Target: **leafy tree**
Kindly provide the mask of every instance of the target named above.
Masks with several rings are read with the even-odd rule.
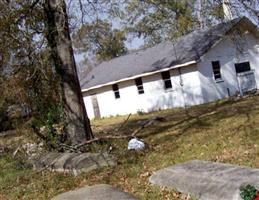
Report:
[[[46,34],[47,41],[51,51],[52,60],[54,61],[54,65],[57,72],[61,78],[60,86],[61,84],[62,99],[64,115],[66,124],[65,125],[65,131],[69,137],[70,142],[73,144],[77,144],[81,142],[86,139],[90,139],[93,137],[90,125],[90,122],[87,116],[82,96],[79,82],[76,70],[76,64],[74,58],[71,39],[70,36],[67,12],[66,8],[66,4],[64,0],[45,0],[43,5],[44,7],[45,20],[45,24],[47,29]]]
[[[143,37],[146,46],[151,46],[165,40],[173,40],[196,29],[209,27],[224,21],[223,0],[151,0],[122,0],[117,3],[113,1],[116,6],[114,6],[110,13],[114,17],[119,17],[124,25],[125,30],[133,37]],[[231,10],[235,10],[236,13],[241,13],[242,7],[254,17],[252,18],[257,18],[257,20],[253,20],[258,22],[258,10],[259,3],[255,0],[251,1],[243,0],[224,0],[230,6]]]
[[[5,105],[14,104],[21,104],[25,103],[31,105],[35,112],[38,108],[38,103],[36,99],[44,99],[42,95],[40,98],[36,87],[49,85],[42,82],[51,79],[53,74],[46,59],[42,59],[46,56],[46,52],[43,47],[44,45],[44,41],[40,35],[43,29],[42,22],[43,16],[38,7],[31,9],[31,5],[33,5],[33,1],[16,1],[0,1],[0,38],[1,36],[0,45],[1,56],[0,63],[1,61],[0,70],[0,88],[2,92],[0,99],[0,101],[5,103]],[[30,86],[34,85],[34,87]]]
[[[78,143],[83,140],[93,138],[88,118],[87,118],[77,76],[70,35],[70,29],[74,24],[72,18],[68,18],[65,0],[2,0],[0,4],[0,88],[3,94],[0,98],[1,105],[8,100],[10,102],[25,102],[31,104],[33,108],[39,115],[61,104],[64,115],[65,129],[71,143]],[[79,51],[86,51],[90,54],[96,54],[99,60],[104,60],[121,55],[127,51],[124,45],[126,33],[130,33],[134,36],[143,36],[147,45],[152,45],[167,39],[173,39],[199,27],[200,25],[194,0],[189,1],[185,0],[110,0],[97,1],[80,0],[67,2],[77,4],[82,14],[82,20],[83,26],[74,34],[75,45]],[[221,0],[200,1],[204,11],[203,16],[207,20],[207,13],[222,19],[222,4]],[[108,21],[94,19],[100,19],[97,15],[107,16],[107,13],[120,18],[124,24],[125,31],[114,30]],[[238,0],[257,15],[255,6],[246,1]],[[85,23],[84,16],[93,17],[90,23]],[[69,27],[69,19],[71,23]]]
[[[18,0],[12,1],[0,1],[0,7],[1,11],[0,18],[0,36],[4,39],[0,41],[1,56],[0,63],[1,61],[0,71],[1,91],[9,90],[11,82],[13,84],[10,91],[5,97],[12,97],[16,102],[20,103],[22,99],[16,99],[15,95],[24,96],[26,100],[31,101],[35,112],[48,115],[48,111],[55,110],[61,105],[65,124],[64,131],[68,137],[68,142],[74,144],[82,142],[83,140],[92,138],[92,134],[89,121],[86,114],[78,80],[76,70],[70,38],[66,5],[64,0],[30,0],[26,1]],[[18,88],[21,88],[23,92],[14,93],[13,91],[19,91]]]
[[[96,56],[99,61],[108,60],[115,57],[125,54],[127,50],[124,43],[126,39],[125,33],[124,31],[120,31],[116,29],[112,29],[112,25],[108,21],[96,20],[96,22],[83,24],[77,32],[73,35],[74,43],[75,48],[80,52],[86,52],[89,56],[93,55]]]
[[[185,34],[193,30],[198,24],[197,18],[193,14],[193,5],[194,1],[164,0],[141,0],[143,1],[135,0],[130,0],[125,2],[125,12],[122,18],[125,21],[126,29],[135,36],[143,36],[143,37],[148,45],[152,45],[160,42],[167,39],[171,40],[175,38]]]

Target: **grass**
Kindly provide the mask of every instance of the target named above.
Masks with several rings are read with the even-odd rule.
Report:
[[[95,145],[91,148],[94,151],[107,149],[110,144],[113,148],[112,153],[118,157],[118,165],[115,167],[110,167],[83,174],[77,177],[67,174],[59,174],[47,172],[34,172],[17,159],[15,160],[8,154],[0,158],[0,199],[49,199],[58,194],[76,188],[101,183],[111,184],[144,200],[189,199],[176,191],[151,185],[148,183],[148,179],[153,172],[159,169],[175,164],[195,159],[215,161],[259,168],[259,96],[254,96],[237,101],[233,100],[225,100],[186,109],[177,109],[161,111],[142,115],[133,115],[125,126],[120,129],[121,134],[129,134],[138,127],[141,120],[145,120],[155,116],[160,116],[166,119],[164,122],[158,122],[142,131],[139,136],[147,143],[148,148],[142,152],[127,152],[127,141],[123,140],[110,141],[101,145]],[[92,121],[93,128],[96,135],[101,135],[115,133],[127,116],[115,117]]]

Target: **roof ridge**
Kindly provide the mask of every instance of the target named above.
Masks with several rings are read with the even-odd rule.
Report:
[[[162,42],[151,47],[139,50],[101,63],[97,66],[92,69],[84,79],[83,77],[82,89],[85,89],[111,82],[120,80],[142,74],[148,72],[157,71],[171,66],[176,65],[187,63],[194,60],[196,61],[217,41],[224,35],[243,18],[237,18],[237,19],[219,24],[205,29],[199,29],[192,32],[188,34],[178,38],[174,41],[166,40]]]
[[[100,63],[95,67],[97,67],[102,64],[108,62],[113,61],[111,60],[116,60],[116,59],[131,55],[139,53],[139,52],[154,48],[158,46],[168,42],[175,43],[183,38],[187,37],[195,33],[196,32],[205,32],[210,30],[219,26],[225,25],[229,23],[233,23],[235,20],[239,20],[243,18],[244,17],[239,17],[241,18],[237,18],[230,21],[220,23],[210,27],[206,27],[203,29],[196,29],[193,31],[187,34],[176,38],[177,39],[173,41],[171,40],[165,40],[150,47],[143,48],[137,49],[136,48],[133,52],[129,52],[117,57],[115,57],[109,60],[104,61]]]

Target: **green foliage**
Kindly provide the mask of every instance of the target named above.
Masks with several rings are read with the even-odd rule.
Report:
[[[53,133],[54,132],[53,125],[64,121],[62,112],[63,114],[62,106],[58,105],[54,106],[53,105],[46,108],[46,109],[41,116],[37,116],[37,114],[32,121],[31,125],[34,127],[39,129],[40,127],[45,126],[46,126],[49,134]]]
[[[137,113],[139,116],[144,115],[146,113],[142,110],[138,110]]]
[[[240,195],[243,200],[253,200],[256,196],[257,191],[255,187],[250,185],[247,185],[243,187],[240,189]]]
[[[82,26],[73,36],[73,41],[77,51],[87,53],[91,55],[92,54],[97,57],[97,59],[101,61],[110,59],[125,54],[127,50],[124,43],[125,39],[126,41],[125,32],[116,29],[112,29],[112,24],[107,21],[98,20],[92,23],[87,23]]]
[[[62,108],[61,106],[57,106],[56,108],[53,107],[48,109],[47,114],[44,116],[39,117],[34,117],[30,124],[33,129],[38,129],[35,131],[39,131],[41,129],[39,128],[45,127],[46,133],[45,130],[42,134],[46,137],[46,140],[43,141],[47,144],[47,147],[50,147],[49,143],[50,145],[51,143],[51,148],[60,149],[59,146],[59,144],[65,142],[64,139],[65,139],[64,135],[61,135],[64,133],[60,133],[58,134],[56,129],[55,129],[54,125],[61,124],[64,122],[63,116],[62,113],[63,113]]]
[[[60,79],[55,72],[52,64],[50,61],[50,54],[44,42],[44,20],[42,4],[35,4],[32,10],[31,6],[36,1],[32,0],[25,1],[19,0],[15,0],[13,1],[0,1],[0,53],[0,89],[1,93],[0,102],[0,130],[7,129],[16,128],[16,123],[10,123],[10,120],[4,122],[2,120],[6,118],[5,113],[7,106],[16,105],[27,105],[32,111],[32,115],[40,121],[46,121],[49,110],[57,106],[60,100],[59,93],[59,90]]]
[[[145,40],[146,44],[151,45],[158,43],[166,39],[172,40],[189,32],[194,29],[197,24],[197,20],[193,13],[193,7],[194,1],[190,1],[166,0],[167,1],[153,0],[142,1],[134,0],[130,0],[125,3],[126,11],[123,19],[127,25],[127,30],[135,36],[142,36]]]
[[[47,122],[46,126],[47,124],[47,129],[49,136],[53,136],[54,132],[54,130],[53,126],[55,122],[54,116],[52,112],[49,112],[47,117],[48,117]]]
[[[222,3],[217,3],[219,4],[216,4],[210,7],[210,9],[208,9],[209,15],[214,17],[216,19],[221,20],[219,21],[224,20],[224,14],[222,6]]]
[[[59,139],[58,135],[57,135],[53,126],[59,119],[59,115],[56,114],[58,113],[49,112],[47,117],[48,117],[46,125],[47,129],[48,135],[49,140],[53,143],[51,144],[58,145]]]
[[[123,6],[120,6],[121,2],[113,3],[111,15],[114,17],[119,17],[129,37],[142,37],[144,40],[144,46],[152,46],[165,40],[173,40],[194,30],[214,25],[219,22],[224,18],[222,3],[222,1],[208,0],[210,1],[180,0],[147,0],[143,1],[135,0],[123,1]]]
[[[236,101],[223,100],[203,105],[196,106],[185,109],[173,109],[150,113],[140,116],[136,115],[132,115],[127,124],[121,129],[122,133],[130,134],[135,130],[139,128],[139,121],[149,119],[155,116],[163,117],[168,120],[145,128],[141,136],[150,147],[145,151],[141,153],[131,152],[127,152],[127,142],[124,140],[113,140],[107,143],[95,144],[93,151],[106,151],[112,145],[112,155],[116,156],[119,162],[116,168],[110,167],[76,176],[70,175],[66,173],[51,173],[44,171],[40,173],[30,170],[17,169],[17,164],[13,160],[12,155],[10,155],[11,160],[6,160],[5,156],[0,156],[0,199],[38,199],[40,200],[51,199],[58,194],[81,187],[84,185],[105,183],[117,186],[123,190],[127,191],[140,199],[157,200],[177,200],[181,199],[181,195],[170,189],[162,188],[148,183],[148,179],[153,172],[171,165],[185,162],[194,159],[214,161],[258,168],[258,161],[259,149],[254,147],[259,146],[259,137],[254,138],[254,130],[258,130],[259,118],[259,114],[258,110],[259,102],[259,96],[247,98]],[[126,120],[127,116],[121,116],[92,121],[96,137],[103,136],[120,127],[122,122]],[[211,122],[210,129],[202,129],[193,125],[192,121],[196,121],[195,115],[203,121]],[[26,139],[21,138],[21,143]],[[209,115],[204,116],[205,112]]]
[[[0,175],[0,190],[2,190],[6,189],[8,185],[11,185],[17,181],[21,176],[26,174],[26,172],[28,172],[27,166],[26,166],[23,161],[25,160],[15,159],[11,157],[13,156],[9,155],[5,155],[0,157],[0,168],[1,166]]]

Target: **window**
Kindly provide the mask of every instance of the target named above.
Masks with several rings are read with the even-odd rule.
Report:
[[[114,84],[113,86],[112,84],[113,91],[116,99],[119,99],[120,98],[120,94],[118,84]]]
[[[136,87],[137,85],[138,94],[144,94],[144,89],[143,85],[142,78],[137,78],[136,80],[135,78]]]
[[[170,72],[168,71],[163,72],[161,73],[163,81],[164,81],[164,85],[165,89],[169,89],[172,88],[171,77],[170,76]]]
[[[220,62],[218,61],[213,61],[212,64],[213,72],[215,80],[221,79],[222,77],[221,76],[220,67],[221,69]]]
[[[241,63],[237,63],[235,64],[236,72],[236,73],[240,73],[250,71],[251,70],[250,63],[248,62],[245,62]]]

